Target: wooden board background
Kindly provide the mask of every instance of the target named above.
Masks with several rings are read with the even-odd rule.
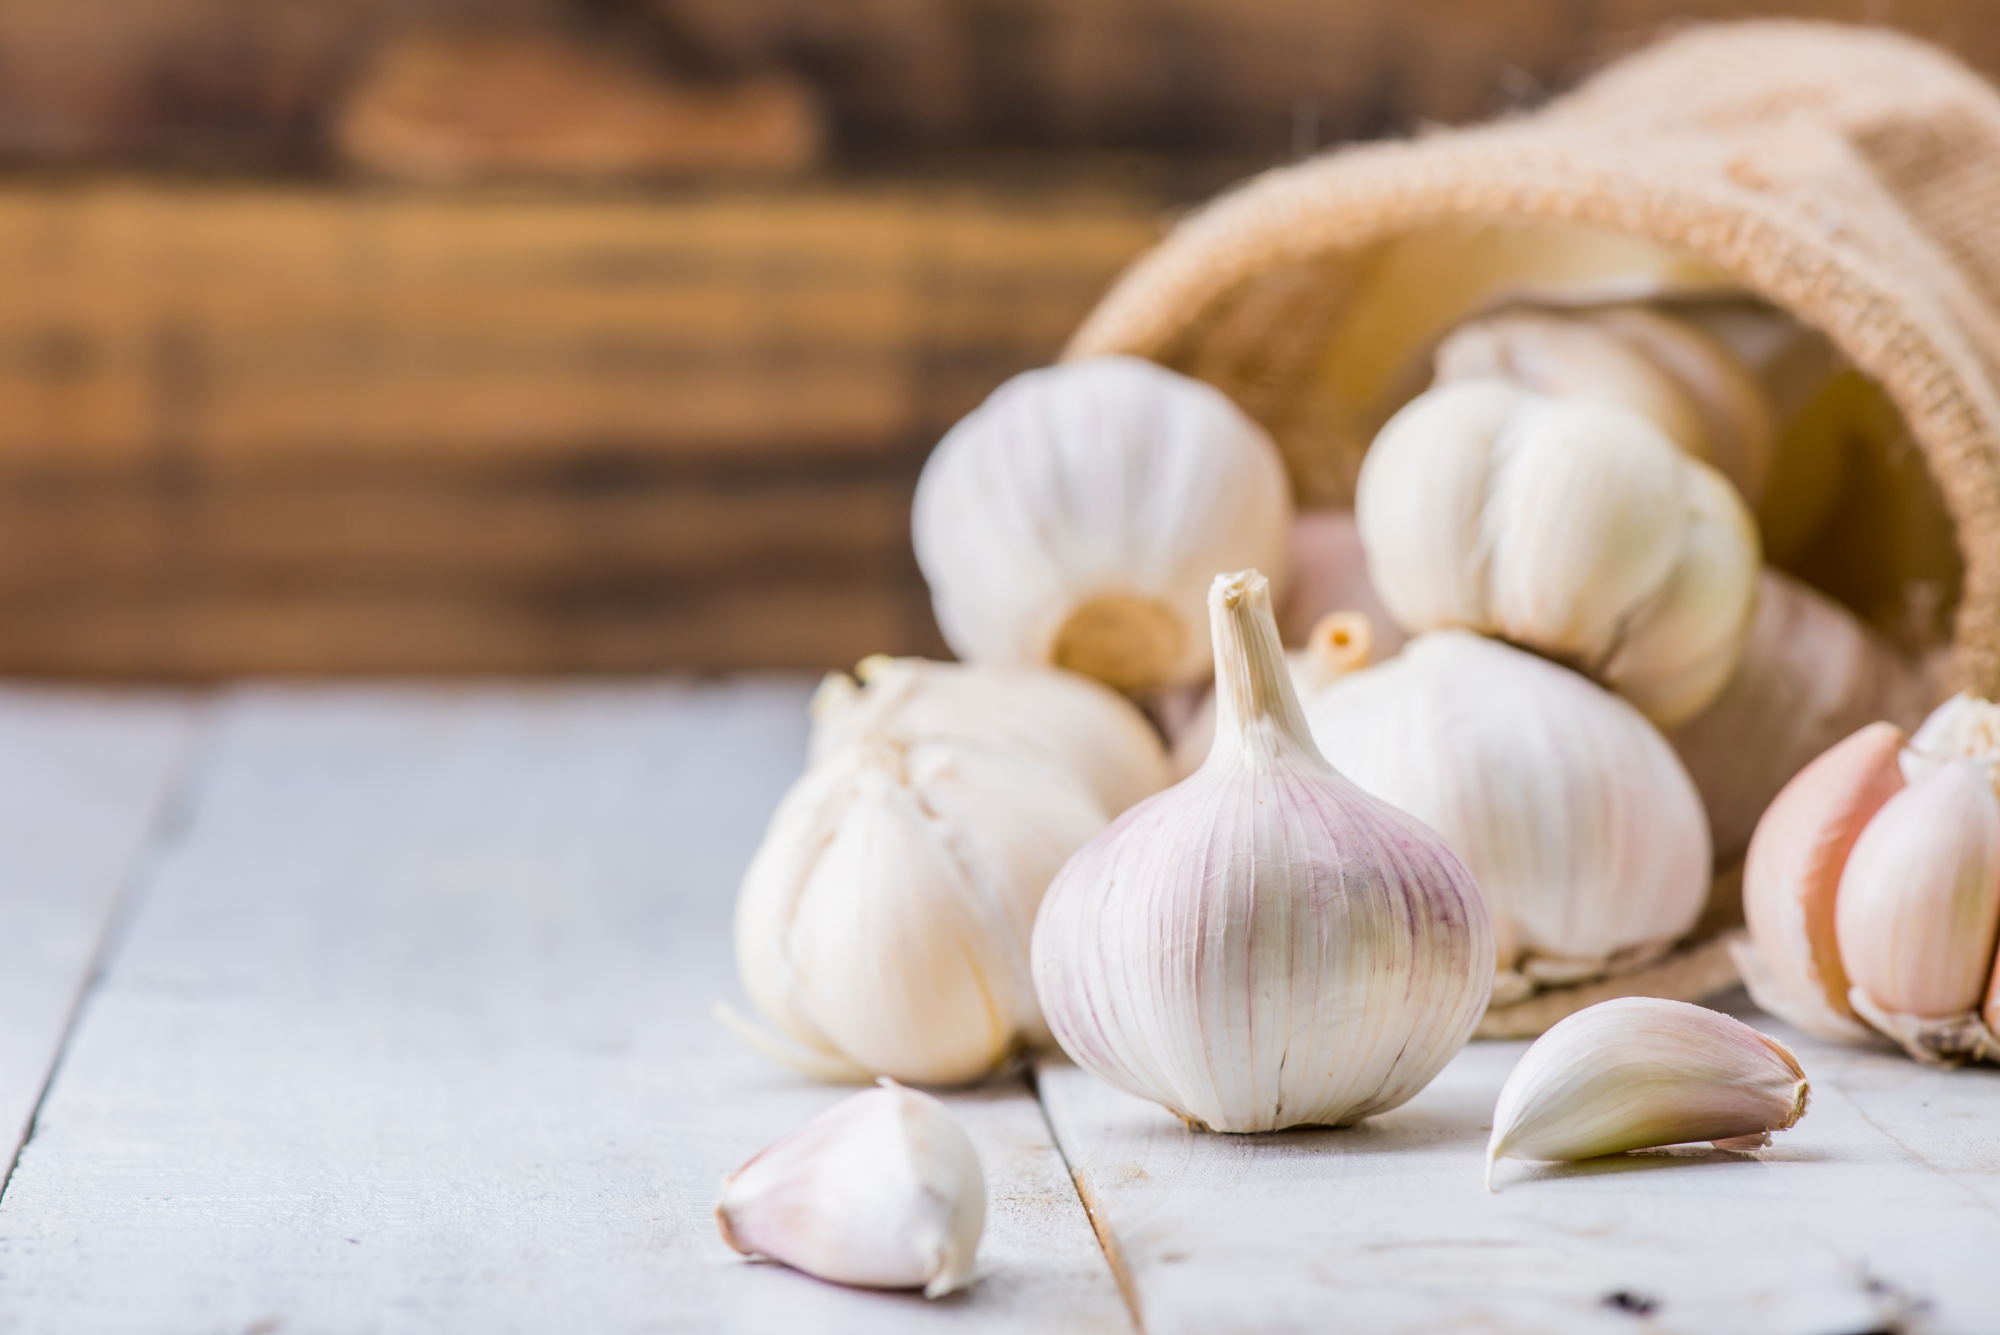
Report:
[[[918,466],[940,433],[1007,375],[1048,360],[1116,271],[1158,234],[1158,197],[1121,183],[1000,190],[908,183],[708,192],[430,194],[345,188],[96,181],[0,189],[0,672],[192,678],[248,672],[520,672],[840,666],[873,652],[936,652],[938,643],[907,541],[907,509]]]

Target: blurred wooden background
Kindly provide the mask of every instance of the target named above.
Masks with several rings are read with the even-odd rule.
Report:
[[[1889,23],[1946,43],[1979,68],[2000,70],[2000,27],[1984,4],[1926,0],[1751,5],[1628,0],[212,0],[0,0],[0,585],[0,671],[196,679],[241,672],[545,672],[842,665],[870,652],[939,650],[907,543],[907,503],[918,465],[939,434],[1008,374],[1050,359],[1105,285],[1179,207],[1237,176],[1326,144],[1528,105],[1672,21],[1762,12]],[[613,62],[622,100],[600,106],[574,60],[551,75],[582,135],[535,147],[537,171],[423,181],[340,132],[380,53],[411,34],[508,34]],[[820,146],[809,164],[708,160],[702,170],[549,171],[596,121],[646,125],[647,153],[703,98],[771,75],[802,91]],[[540,113],[502,100],[462,122],[505,137]],[[394,118],[448,96],[421,82],[383,103]]]

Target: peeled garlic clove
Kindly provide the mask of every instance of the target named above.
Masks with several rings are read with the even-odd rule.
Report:
[[[1692,927],[1708,896],[1711,866],[1707,830],[1698,796],[1670,746],[1634,707],[1575,673],[1501,643],[1462,631],[1434,631],[1413,639],[1395,659],[1336,680],[1307,703],[1306,716],[1319,749],[1343,775],[1437,831],[1474,873],[1496,923],[1501,966],[1542,982],[1577,981],[1655,956]]]
[[[1066,858],[1105,825],[1105,813],[1082,782],[1061,768],[943,741],[903,745],[877,739],[853,746],[808,771],[781,803],[739,891],[735,929],[739,970],[752,1001],[777,1028],[801,1045],[871,1072],[924,1083],[957,1083],[985,1076],[1022,1048],[1047,1041],[1029,973],[1029,939],[1040,898]]]
[[[1373,656],[1379,659],[1395,655],[1408,637],[1389,614],[1371,582],[1353,510],[1345,507],[1300,511],[1292,521],[1287,567],[1288,577],[1278,615],[1281,638],[1288,645],[1305,645],[1321,618],[1333,612],[1355,612],[1371,622]]]
[[[1854,1009],[1920,1059],[1946,1065],[1966,1057],[2000,1056],[2000,1049],[1978,1017],[1994,967],[1996,936],[2000,931],[2000,796],[1995,793],[1993,767],[1986,762],[1961,760],[1937,764],[1882,805],[1855,841],[1840,879],[1834,918],[1841,962],[1852,985],[1849,996]]]
[[[1253,564],[1281,571],[1290,511],[1289,486],[1280,456],[1267,434],[1216,389],[1137,358],[1097,358],[1030,372],[1009,381],[951,431],[924,465],[912,516],[916,550],[945,639],[963,659],[999,667],[1056,663],[1130,693],[1202,678],[1209,662],[1201,634],[1205,588],[1215,571]]]
[[[1490,920],[1472,876],[1433,832],[1347,782],[1318,754],[1306,729],[1282,654],[1264,577],[1252,571],[1217,579],[1209,598],[1220,711],[1215,744],[1197,774],[1131,809],[1067,863],[1050,890],[1034,930],[1034,979],[1053,1033],[1072,1059],[1119,1088],[1162,1104],[1194,1126],[1239,1133],[1313,1124],[1347,1125],[1412,1098],[1465,1042],[1489,999],[1494,949]]]
[[[1822,753],[1868,724],[1882,719],[1907,727],[1920,723],[1933,692],[1926,674],[1843,607],[1795,579],[1767,567],[1759,574],[1757,606],[1744,652],[1728,685],[1711,705],[1669,737],[1701,793],[1709,818],[1718,866],[1731,866],[1744,854],[1760,817],[1786,783]]]
[[[715,1214],[724,1241],[739,1253],[764,1256],[828,1281],[877,1288],[922,1288],[927,1297],[939,1297],[969,1282],[986,1213],[986,1189],[977,1154],[968,1137],[939,1100],[883,1079],[881,1087],[853,1095],[775,1142],[728,1178]]]
[[[1768,1143],[1768,1133],[1792,1127],[1806,1111],[1810,1088],[1798,1061],[1785,1046],[1730,1017],[1685,1002],[1635,997],[1606,1001],[1564,1018],[1536,1040],[1509,1076],[1499,1095],[1487,1157],[1487,1187],[1492,1190],[1493,1169],[1500,1158],[1569,1160],[1698,1141],[1716,1142],[1720,1148],[1745,1149]]]
[[[815,764],[868,737],[904,743],[949,741],[984,747],[1069,769],[1090,787],[1107,814],[1113,815],[1166,786],[1170,778],[1166,753],[1155,730],[1132,703],[1095,680],[1055,668],[990,668],[875,655],[858,665],[859,685],[844,674],[830,674],[814,697],[810,757]]]
[[[1904,738],[1894,725],[1884,722],[1864,727],[1808,764],[1771,802],[1750,842],[1744,877],[1744,909],[1755,960],[1747,965],[1739,953],[1739,967],[1758,1006],[1821,1038],[1850,1039],[1866,1035],[1854,1016],[1836,923],[1836,905],[1845,866],[1865,826],[1905,784],[1897,762]]]
[[[1385,426],[1363,462],[1357,494],[1357,520],[1375,584],[1392,615],[1408,630],[1466,628],[1504,637],[1632,690],[1655,722],[1668,727],[1698,712],[1725,684],[1747,633],[1758,560],[1754,528],[1741,501],[1711,469],[1683,455],[1645,418],[1613,406],[1535,396],[1499,381],[1475,380],[1443,385],[1416,398]]]

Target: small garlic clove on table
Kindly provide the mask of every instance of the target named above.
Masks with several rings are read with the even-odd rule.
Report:
[[[1687,1003],[1654,998],[1622,998],[1595,1005],[1565,1018],[1532,1044],[1503,1085],[1496,1105],[1485,1179],[1492,1190],[1494,1169],[1501,1158],[1574,1160],[1703,1140],[1734,1151],[1767,1145],[1769,1133],[1793,1126],[1806,1110],[1810,1087],[1799,1063],[1787,1047],[1726,1015]]]
[[[1866,1036],[1849,1001],[1850,982],[1843,964],[1834,912],[1844,870],[1856,842],[1873,817],[1905,785],[1898,761],[1904,738],[1894,724],[1877,723],[1864,727],[1811,762],[1782,789],[1763,815],[1750,842],[1744,877],[1744,907],[1751,943],[1735,952],[1747,986],[1760,1007],[1821,1038],[1848,1039]]]
[[[986,1187],[973,1144],[939,1100],[884,1079],[880,1087],[850,1096],[771,1145],[727,1178],[715,1215],[724,1241],[741,1254],[765,1256],[822,1279],[864,1287],[921,1289],[935,1299],[969,1282],[986,1215]]]

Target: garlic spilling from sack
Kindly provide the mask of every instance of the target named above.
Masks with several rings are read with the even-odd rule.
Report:
[[[945,640],[966,661],[998,666],[1057,664],[1130,692],[1201,679],[1209,664],[1202,632],[1204,591],[1215,571],[1252,565],[1281,570],[1291,503],[1283,462],[1269,436],[1218,390],[1145,361],[1123,357],[1088,360],[1025,373],[1010,380],[948,433],[923,468],[912,513],[915,548]]]
[[[792,1131],[746,1163],[727,1179],[715,1215],[724,1241],[738,1253],[767,1257],[822,1279],[875,1288],[922,1288],[926,1297],[937,1298],[969,1282],[986,1216],[986,1188],[973,1143],[938,1099],[884,1080],[880,1087],[851,1096]]]
[[[810,768],[781,802],[742,883],[734,922],[739,969],[748,995],[772,1024],[807,1050],[804,1066],[826,1075],[846,1068],[922,1083],[949,1084],[977,1079],[1046,1037],[1029,972],[1029,944],[1036,911],[1050,880],[1070,855],[1103,827],[1108,817],[1086,785],[1064,768],[948,741],[901,742],[869,737]]]
[[[1387,613],[1370,579],[1358,529],[1352,509],[1331,508],[1298,512],[1292,523],[1288,559],[1288,583],[1277,614],[1281,637],[1286,645],[1306,645],[1322,617],[1335,612],[1354,612],[1366,617],[1372,627],[1374,658],[1387,658],[1398,652],[1408,636]]]
[[[1995,961],[2000,925],[2000,707],[1961,695],[1941,706],[1907,742],[1891,723],[1873,723],[1831,749],[1804,769],[1772,802],[1751,842],[1743,889],[1751,943],[1735,953],[1757,1004],[1819,1036],[1864,1037],[1871,1028],[1893,1039],[1919,1060],[1947,1066],[1968,1059],[2000,1060],[2000,974]]]
[[[1516,1000],[1537,983],[1573,982],[1636,966],[1658,956],[1692,927],[1709,895],[1710,839],[1697,792],[1669,745],[1635,708],[1574,672],[1499,642],[1462,631],[1433,631],[1413,639],[1396,658],[1336,680],[1306,703],[1305,716],[1319,749],[1341,774],[1437,831],[1477,878],[1494,921],[1500,970],[1495,1000]]]
[[[945,740],[980,746],[1069,769],[1089,786],[1107,815],[1115,815],[1169,783],[1168,760],[1157,733],[1132,703],[1095,680],[1058,669],[1030,668],[1001,669],[876,655],[859,663],[855,679],[840,673],[828,674],[812,700],[811,762],[817,765],[865,738],[883,738],[904,744]]]
[[[1195,1127],[1242,1133],[1303,1125],[1346,1125],[1400,1104],[1421,1090],[1465,1042],[1488,1002],[1494,945],[1490,920],[1472,875],[1432,831],[1347,782],[1319,755],[1304,724],[1281,650],[1264,577],[1250,571],[1218,578],[1209,596],[1220,715],[1213,750],[1196,775],[1134,807],[1071,859],[1050,889],[1034,931],[1034,977],[1051,1030],[1072,1059],[1121,1089],[1162,1104]]]
[[[1768,566],[1759,575],[1757,609],[1738,667],[1718,699],[1669,737],[1700,792],[1708,815],[1717,866],[1732,866],[1743,856],[1760,815],[1786,783],[1815,757],[1869,722],[1884,719],[1909,727],[1919,721],[1934,696],[1926,673],[1836,602]]]
[[[1719,343],[1693,325],[1645,305],[1618,305],[1567,310],[1510,310],[1465,323],[1443,340],[1435,355],[1436,384],[1497,377],[1539,394],[1613,404],[1651,419],[1681,450],[1718,468],[1752,507],[1762,495],[1774,462],[1778,432],[1773,413],[1757,380]]]
[[[1487,1156],[1486,1185],[1490,1191],[1499,1158],[1569,1160],[1706,1140],[1722,1149],[1744,1151],[1768,1146],[1770,1133],[1792,1127],[1805,1112],[1810,1090],[1802,1068],[1787,1047],[1726,1015],[1684,1002],[1633,996],[1602,1002],[1560,1020],[1530,1046],[1503,1086],[1497,1102]]]
[[[1308,701],[1335,678],[1367,666],[1374,653],[1374,622],[1365,614],[1354,611],[1333,611],[1323,615],[1304,639],[1303,647],[1285,652],[1285,661],[1298,699]],[[1216,700],[1211,690],[1174,739],[1170,763],[1176,779],[1184,778],[1198,770],[1209,754],[1215,732]]]
[[[1661,727],[1673,727],[1699,713],[1720,693],[1734,669],[1750,623],[1759,558],[1755,527],[1739,496],[1719,472],[1681,453],[1649,420],[1619,407],[1534,395],[1498,380],[1472,380],[1446,385],[1421,394],[1387,423],[1362,462],[1355,509],[1373,583],[1392,614],[1409,631],[1459,627],[1499,636],[1578,667],[1626,697]]]

